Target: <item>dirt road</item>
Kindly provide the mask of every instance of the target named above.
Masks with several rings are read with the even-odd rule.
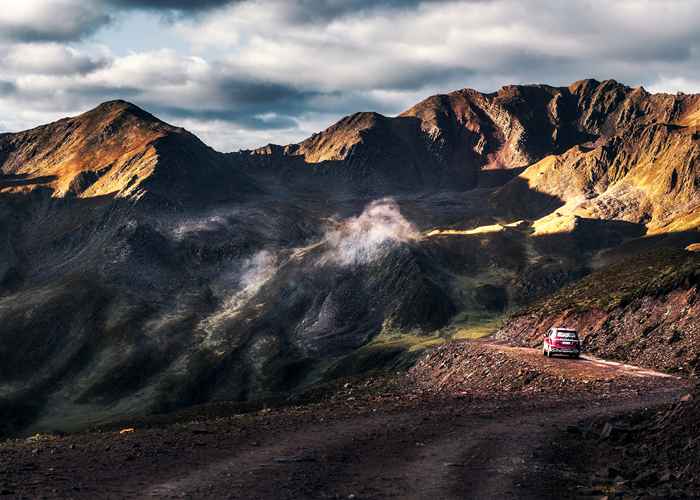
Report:
[[[681,392],[685,382],[656,372],[594,359],[546,359],[536,350],[481,343],[479,349],[515,362],[535,366],[549,377],[594,380],[608,387],[613,379],[620,394],[582,392],[560,388],[554,393],[524,389],[506,394],[484,392],[434,393],[409,385],[400,390],[368,391],[346,386],[336,398],[315,405],[134,430],[130,432],[87,433],[61,437],[49,436],[0,444],[0,491],[9,497],[220,498],[536,498],[601,497],[591,486],[592,473],[605,464],[588,445],[570,452],[577,423],[583,419],[616,414],[669,402]]]
[[[564,375],[570,377],[574,376],[583,379],[605,379],[610,380],[622,377],[680,379],[672,375],[645,368],[618,362],[606,360],[590,355],[584,354],[578,359],[574,359],[558,356],[551,358],[543,357],[541,349],[518,347],[489,341],[485,343],[491,348],[510,353],[536,363],[549,373]]]

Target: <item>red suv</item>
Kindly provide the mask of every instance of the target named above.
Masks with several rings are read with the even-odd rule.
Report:
[[[555,354],[563,354],[578,358],[581,352],[581,343],[578,337],[576,330],[568,328],[553,327],[544,335],[543,350],[543,355],[549,357]]]

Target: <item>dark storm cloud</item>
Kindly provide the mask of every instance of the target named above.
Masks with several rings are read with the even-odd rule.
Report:
[[[155,105],[150,107],[154,112],[177,118],[189,118],[199,120],[214,120],[230,122],[252,130],[290,128],[297,125],[296,117],[302,113],[312,111],[315,107],[314,100],[332,94],[324,94],[320,92],[300,90],[290,86],[266,82],[248,81],[237,79],[223,79],[214,85],[210,92],[218,96],[222,103],[215,109],[204,106],[194,106],[188,107]]]
[[[16,92],[16,86],[13,82],[0,80],[0,96],[6,96]]]
[[[446,67],[434,64],[424,63],[426,64],[417,64],[412,67],[407,67],[400,71],[397,71],[384,82],[376,87],[400,91],[405,91],[416,90],[434,84],[441,82],[458,80],[465,81],[476,74],[475,70],[459,66],[451,67]]]
[[[250,130],[269,130],[293,128],[298,125],[298,121],[292,116],[275,114],[268,117],[262,117],[252,114],[251,110],[195,109],[178,107],[153,105],[147,108],[155,114],[180,119],[188,118],[203,121],[208,121],[212,120],[228,122]]]
[[[361,13],[367,13],[378,10],[389,10],[393,9],[404,10],[414,9],[421,4],[428,4],[447,3],[453,0],[298,0],[292,10],[292,19],[296,21],[310,22],[325,21],[335,18],[347,15],[355,15]]]
[[[241,0],[106,0],[111,5],[117,7],[142,9],[157,10],[173,10],[185,12],[191,12],[202,11],[220,7],[236,2]]]
[[[687,39],[660,41],[660,43],[639,45],[635,44],[630,45],[622,43],[611,48],[609,55],[637,62],[651,62],[655,61],[678,62],[686,61],[693,57],[693,48]]]
[[[381,9],[411,9],[421,4],[442,3],[453,0],[284,0],[288,4],[295,20],[302,21],[313,21],[326,20],[345,15]],[[191,12],[202,11],[217,8],[236,3],[242,3],[246,0],[109,0],[105,0],[111,5],[118,7],[157,10]],[[271,8],[277,8],[274,0],[268,0],[259,2],[260,9]]]
[[[112,17],[107,14],[88,10],[82,11],[78,9],[74,14],[68,13],[62,13],[61,17],[75,16],[65,22],[48,17],[44,20],[38,19],[31,22],[20,22],[14,23],[6,22],[0,17],[0,41],[23,42],[68,42],[80,40],[91,36],[99,29],[112,21]]]
[[[236,79],[225,79],[218,86],[219,92],[228,100],[241,106],[249,106],[252,108],[257,108],[262,105],[265,108],[277,108],[286,104],[284,103],[306,100],[318,94],[317,92],[307,91],[300,90],[292,86],[276,83],[251,81]]]
[[[68,92],[76,101],[81,100],[89,100],[95,102],[100,102],[117,99],[126,100],[137,100],[142,94],[143,89],[134,86],[98,85],[83,85],[72,89]]]
[[[104,21],[100,20],[95,22],[79,26],[72,30],[55,30],[50,27],[3,27],[0,37],[9,40],[21,42],[43,42],[50,41],[65,42],[78,40],[93,34],[97,29],[107,23],[109,18],[105,16]]]

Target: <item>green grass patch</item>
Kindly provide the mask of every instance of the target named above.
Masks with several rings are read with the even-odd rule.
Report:
[[[413,333],[403,333],[395,332],[390,334],[381,334],[365,346],[369,348],[382,348],[386,349],[401,348],[410,352],[418,351],[444,343],[448,339],[443,336],[438,334],[432,335],[417,335]]]
[[[494,315],[485,315],[483,316],[471,317],[467,320],[462,322],[456,323],[452,326],[453,332],[450,338],[457,339],[477,339],[486,337],[496,332],[501,326],[503,322],[502,315],[492,316]]]
[[[421,350],[412,351],[403,344],[398,342],[394,344],[368,344],[334,362],[324,374],[324,380],[330,380],[340,377],[345,377],[376,372],[401,371],[408,369],[414,364]]]
[[[482,311],[463,311],[457,315],[454,321],[447,327],[429,335],[421,335],[414,332],[384,331],[370,342],[345,358],[340,364],[345,368],[341,371],[348,373],[356,371],[379,369],[394,369],[398,367],[406,367],[424,351],[455,339],[476,339],[486,337],[496,332],[503,322],[503,315],[490,313]],[[346,372],[349,367],[353,368]]]
[[[537,313],[547,315],[552,315],[570,309],[582,311],[593,309],[610,310],[627,304],[639,297],[659,295],[682,286],[690,287],[700,281],[700,254],[673,249],[656,249],[632,256],[624,260],[595,271],[584,278],[564,287],[557,292],[515,313],[514,316]]]

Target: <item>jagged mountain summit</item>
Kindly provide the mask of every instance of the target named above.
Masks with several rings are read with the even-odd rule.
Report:
[[[464,190],[488,183],[489,175],[531,167],[505,189],[499,199],[503,204],[536,206],[538,193],[547,193],[567,204],[567,213],[596,218],[617,218],[638,222],[650,222],[655,230],[688,228],[697,225],[698,177],[698,147],[700,116],[700,95],[651,94],[640,88],[633,89],[613,81],[582,80],[567,87],[554,87],[543,85],[509,86],[489,95],[468,89],[431,97],[393,118],[373,113],[356,113],[300,143],[283,147],[270,146],[252,152],[253,157],[272,157],[280,167],[288,160],[304,159],[298,168],[310,165],[343,178],[354,186],[370,185],[383,191],[402,188],[410,190],[439,189]]]

